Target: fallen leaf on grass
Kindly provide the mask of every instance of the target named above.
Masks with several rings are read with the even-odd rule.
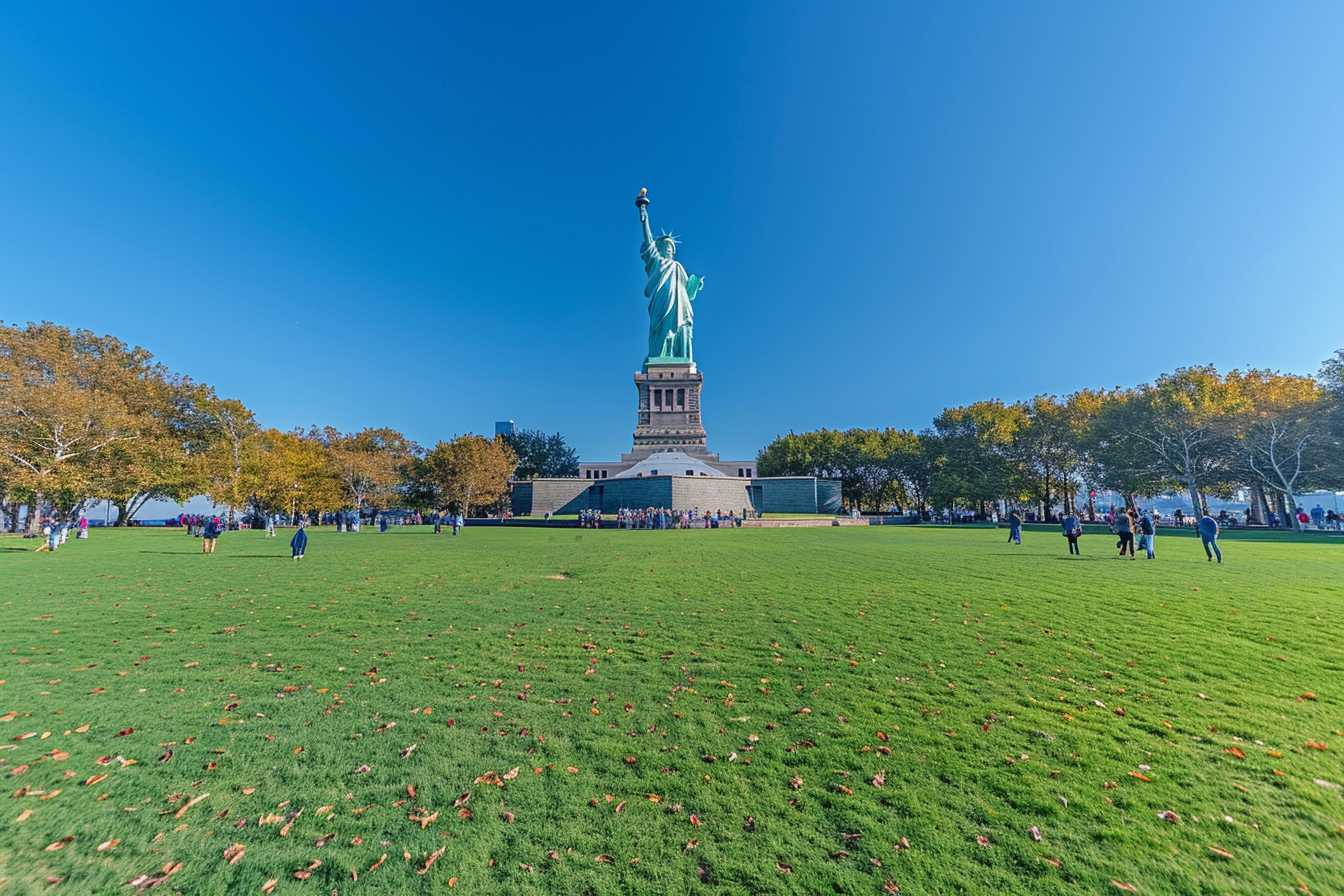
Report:
[[[383,853],[378,860],[375,861],[369,868],[367,873],[371,873],[381,867],[386,861],[388,857],[388,853]]]
[[[96,847],[96,851],[99,852],[109,851],[116,848],[116,847],[121,841],[118,839],[113,838],[102,842]]]
[[[1229,860],[1233,859],[1233,854],[1223,848],[1211,845],[1207,847],[1208,851],[1214,856],[1224,859]]]
[[[1245,760],[1245,753],[1240,749],[1234,746],[1225,749],[1224,752],[1240,760]]]
[[[179,871],[183,865],[179,862],[169,862],[162,867],[157,874],[141,874],[127,884],[141,890],[152,889],[167,881],[170,877]]]
[[[210,794],[208,792],[192,798],[186,803],[175,813],[174,817],[180,819],[193,807],[209,797]]]
[[[1141,772],[1135,771],[1131,771],[1127,774],[1132,777],[1147,783],[1151,783],[1152,779]]]
[[[408,820],[419,824],[422,830],[426,829],[429,825],[439,817],[439,811],[428,812],[427,810],[418,809],[408,815]]]
[[[1043,836],[1038,826],[1032,826],[1028,829],[1028,833],[1032,840],[1039,842],[1042,840]]]
[[[443,855],[446,851],[446,846],[443,846],[428,855],[419,868],[415,872],[419,875],[425,875],[430,869]]]
[[[68,835],[50,844],[44,850],[48,852],[54,852],[62,849],[75,839],[73,835]]]
[[[261,894],[269,894],[274,890],[278,883],[278,879],[269,879],[264,883],[260,889]]]
[[[614,863],[613,857],[607,854],[600,854],[594,857],[594,860],[599,863],[610,864]]]
[[[1132,884],[1112,879],[1110,882],[1113,887],[1124,892],[1134,893],[1138,892],[1137,888]]]
[[[245,844],[235,843],[223,851],[223,857],[229,865],[233,865],[242,859],[246,850]]]

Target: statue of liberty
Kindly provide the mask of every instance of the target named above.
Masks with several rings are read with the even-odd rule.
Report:
[[[704,283],[704,278],[698,275],[688,275],[682,264],[675,259],[676,239],[665,232],[655,239],[649,223],[647,189],[642,187],[636,200],[643,231],[641,254],[648,277],[644,293],[647,298],[650,324],[647,363],[693,363],[693,303]]]

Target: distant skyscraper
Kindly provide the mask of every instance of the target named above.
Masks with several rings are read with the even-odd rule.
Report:
[[[495,422],[495,436],[513,436],[516,431],[515,421],[511,420]]]

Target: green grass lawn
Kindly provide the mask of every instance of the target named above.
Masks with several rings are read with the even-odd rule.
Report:
[[[212,557],[179,531],[98,531],[47,556],[22,539],[0,539],[0,779],[0,893],[71,892],[133,894],[173,867],[160,892],[254,894],[276,878],[275,893],[862,893],[956,894],[1344,892],[1344,543],[1225,540],[1226,565],[1207,564],[1194,538],[1162,536],[1158,562],[1113,560],[1108,536],[1085,536],[1083,559],[1067,558],[1062,537],[1029,531],[1019,549],[999,530],[898,527],[647,532],[484,528],[436,538],[425,528],[345,535],[317,531],[301,564],[288,560],[287,534],[229,533]]]

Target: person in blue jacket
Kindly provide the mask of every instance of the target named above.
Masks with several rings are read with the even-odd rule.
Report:
[[[1008,520],[1010,529],[1009,540],[1010,543],[1021,544],[1021,533],[1022,519],[1019,513],[1015,510],[1010,512]]]
[[[1219,533],[1219,526],[1216,520],[1206,513],[1198,520],[1197,529],[1199,535],[1208,560],[1212,562],[1216,555],[1218,564],[1222,564],[1222,556],[1217,540]]]
[[[296,560],[301,560],[304,556],[308,539],[304,523],[301,521],[291,540],[292,559]]]

